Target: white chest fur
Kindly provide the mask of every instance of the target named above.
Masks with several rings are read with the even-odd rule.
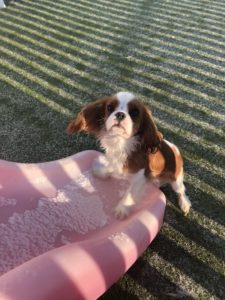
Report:
[[[138,142],[136,137],[132,137],[128,139],[125,138],[121,136],[115,135],[107,134],[101,138],[100,141],[101,145],[105,150],[106,154],[106,158],[108,165],[108,169],[111,173],[115,173],[122,174],[124,165],[128,157],[135,149]]]

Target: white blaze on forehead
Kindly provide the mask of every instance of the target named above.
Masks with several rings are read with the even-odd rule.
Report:
[[[128,103],[134,99],[135,99],[135,97],[132,93],[126,92],[120,92],[115,95],[118,101],[118,104],[114,111],[109,116],[106,121],[106,127],[107,131],[113,131],[114,134],[121,135],[127,138],[131,137],[132,136],[133,128],[133,123],[131,117],[129,116],[128,109]],[[118,120],[116,116],[117,112],[123,112],[126,116],[119,122],[120,126],[119,128],[115,127],[118,125]]]
[[[135,98],[135,97],[132,93],[128,92],[120,92],[116,94],[116,96],[119,102],[119,104],[117,108],[117,110],[127,111],[127,104]]]

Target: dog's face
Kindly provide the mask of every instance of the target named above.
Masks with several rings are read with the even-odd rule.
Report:
[[[81,131],[94,132],[100,137],[104,135],[118,135],[126,139],[128,139],[134,136],[138,136],[140,143],[145,147],[152,152],[157,148],[161,138],[161,134],[157,130],[156,126],[153,120],[150,112],[143,103],[136,98],[132,93],[124,92],[120,92],[113,96],[106,97],[91,103],[84,107],[75,119],[70,122],[67,128],[67,132],[70,134]]]

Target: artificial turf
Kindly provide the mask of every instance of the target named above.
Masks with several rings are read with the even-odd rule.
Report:
[[[65,129],[69,120],[85,103],[122,90],[131,91],[141,98],[151,109],[159,128],[167,139],[179,146],[184,156],[186,175],[185,184],[193,207],[188,217],[184,217],[177,207],[176,197],[168,187],[164,189],[168,201],[164,224],[159,235],[134,265],[101,299],[224,299],[225,291],[225,232],[224,228],[225,212],[224,185],[225,144],[225,2],[221,0],[212,1],[208,0],[163,0],[159,1],[147,0],[118,0],[114,1],[100,0],[63,0],[59,1],[47,0],[26,0],[17,2],[7,1],[8,7],[0,12],[0,159],[24,162],[37,162],[58,159],[86,149],[100,149],[93,137],[82,134],[72,137],[66,136]]]

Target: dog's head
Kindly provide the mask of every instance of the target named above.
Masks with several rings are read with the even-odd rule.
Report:
[[[141,143],[142,147],[151,152],[156,151],[162,138],[161,134],[157,129],[152,117],[151,113],[147,107],[131,93],[125,92],[120,92],[113,96],[109,96],[86,105],[77,116],[75,119],[71,120],[67,128],[67,132],[71,134],[82,131],[93,132],[100,137],[104,135],[118,135],[126,139],[137,136],[140,143]]]

